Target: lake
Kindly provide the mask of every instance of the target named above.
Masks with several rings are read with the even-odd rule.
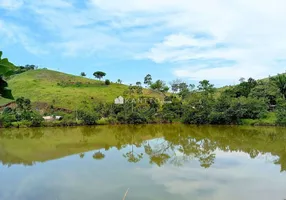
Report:
[[[122,200],[127,190],[126,200],[252,200],[286,200],[286,128],[264,127],[191,126],[176,124],[175,125],[111,126],[60,128],[8,129],[0,129],[0,200]]]

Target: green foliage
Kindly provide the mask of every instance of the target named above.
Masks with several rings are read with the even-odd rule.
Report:
[[[278,125],[285,126],[286,126],[286,101],[284,98],[282,101],[282,99],[278,101],[277,116],[277,121],[276,121]]]
[[[205,96],[206,95],[213,94],[215,91],[214,85],[213,84],[209,84],[211,83],[207,80],[202,80],[204,81],[200,81],[198,87],[198,91],[202,92]]]
[[[192,96],[192,98],[185,104],[184,109],[183,122],[189,124],[208,124],[209,122],[209,116],[211,112],[214,101],[212,97],[213,96],[207,96],[207,91],[204,91],[204,93],[198,93]]]
[[[196,85],[191,84],[189,85],[185,82],[179,79],[177,79],[173,81],[169,84],[171,85],[171,90],[174,91],[172,92],[177,94],[183,99],[184,99],[194,90],[195,86]]]
[[[145,85],[150,86],[152,83],[152,76],[149,74],[147,74],[144,79],[144,84],[147,84]]]
[[[279,91],[279,89],[276,84],[273,83],[273,81],[266,80],[268,81],[261,81],[257,82],[257,85],[253,88],[249,94],[249,97],[253,98],[264,99],[266,100],[269,105],[276,105],[276,102],[277,100],[281,95]]]
[[[165,103],[162,107],[162,117],[163,121],[173,122],[176,119],[180,119],[182,117],[183,113],[183,106],[182,102],[178,100],[175,96],[170,97],[170,99],[166,98],[165,97],[165,102],[169,100],[171,100],[171,103]]]
[[[7,82],[0,76],[0,98],[4,98],[13,100],[14,98],[12,94],[12,93],[11,89],[6,88],[8,87],[8,86]]]
[[[132,112],[127,118],[127,122],[130,124],[142,124],[147,123],[147,120],[145,116],[138,112]]]
[[[22,97],[17,99],[16,100],[17,107],[14,109],[8,107],[4,109],[1,116],[2,126],[6,127],[15,126],[17,125],[19,128],[23,123],[24,121],[29,123],[30,124],[26,123],[24,124],[27,125],[34,127],[41,126],[42,122],[43,122],[43,118],[40,114],[35,111],[32,110],[31,101]]]
[[[6,76],[10,74],[12,70],[16,67],[11,63],[9,62],[7,58],[2,58],[2,51],[0,51],[0,98],[13,99],[14,99],[12,95],[11,90],[7,88],[8,86],[7,82],[3,79],[3,76]]]
[[[81,72],[80,76],[81,75],[83,77],[87,76],[86,75],[86,73],[85,72]]]
[[[104,117],[96,121],[96,124],[99,125],[103,125],[116,124],[117,122],[116,118],[115,118],[111,116],[107,118],[104,118]]]
[[[248,98],[242,97],[237,99],[236,99],[232,102],[232,106],[233,106],[241,113],[241,117],[243,118],[254,119],[263,118],[265,115],[267,111],[267,105],[264,99]]]
[[[209,116],[209,123],[212,124],[230,124],[230,120],[227,116],[225,112],[212,111]]]
[[[284,98],[286,98],[286,74],[278,74],[277,76],[273,77],[271,77],[271,80],[276,84]]]
[[[142,88],[141,84],[131,85],[133,84],[129,85],[128,90],[125,91],[123,95],[126,97],[127,96],[133,97],[137,94],[138,95],[142,95],[143,93],[143,86]]]
[[[157,80],[157,81],[151,84],[150,87],[152,89],[156,91],[160,92],[164,94],[168,92],[169,90],[169,88],[164,81],[160,80]]]
[[[99,119],[99,117],[97,113],[83,110],[81,110],[77,111],[77,113],[78,119],[83,121],[85,125],[95,125],[97,120]]]
[[[105,81],[105,85],[110,85],[111,83],[109,79],[106,79]]]
[[[107,87],[99,81],[71,75],[49,70],[37,69],[39,70],[31,70],[21,74],[14,76],[8,80],[9,87],[11,88],[14,96],[18,98],[22,96],[29,99],[33,102],[39,102],[51,105],[52,104],[56,107],[71,110],[75,110],[79,106],[84,104],[90,106],[100,102],[112,103],[117,96],[122,96],[123,92],[128,89],[128,86],[121,84],[112,84]],[[156,92],[147,89],[142,91],[144,96],[162,98],[162,96]],[[10,101],[0,97],[0,106],[9,103]],[[53,100],[57,100],[55,104],[53,104]]]
[[[105,76],[106,76],[106,73],[101,71],[97,71],[92,74],[96,77],[94,78],[96,78],[100,80]]]
[[[243,97],[248,97],[252,89],[256,87],[257,83],[257,81],[252,78],[249,78],[248,81],[241,81],[241,83],[240,84],[226,90],[225,93],[226,93],[231,96],[236,98]]]

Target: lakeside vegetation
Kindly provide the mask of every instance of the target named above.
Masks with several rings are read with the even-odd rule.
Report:
[[[16,67],[6,59],[1,59],[1,95],[0,104],[12,103],[1,108],[0,123],[1,127],[60,126],[92,125],[166,123],[181,122],[188,124],[214,124],[227,125],[231,124],[264,125],[273,125],[286,126],[286,74],[281,74],[261,80],[247,79],[241,78],[239,85],[216,88],[207,80],[200,81],[198,85],[189,84],[179,79],[173,81],[168,84],[162,80],[153,80],[152,75],[147,75],[133,85],[123,85],[120,78],[115,84],[108,79],[101,81],[107,74],[101,71],[94,72],[94,77],[99,80],[88,79],[85,72],[81,72],[79,77],[45,69],[39,69],[34,65],[28,65],[21,67]],[[42,116],[63,116],[63,120],[44,121]],[[124,104],[115,104],[114,99],[120,96],[124,97]],[[17,100],[6,100],[14,97]]]

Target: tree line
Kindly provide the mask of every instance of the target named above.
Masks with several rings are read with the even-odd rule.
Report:
[[[84,124],[88,125],[103,124],[130,124],[163,123],[182,122],[188,124],[240,124],[249,123],[259,125],[286,125],[286,74],[281,74],[262,80],[256,80],[252,78],[247,79],[241,78],[239,84],[222,88],[216,88],[207,80],[200,81],[198,85],[190,84],[179,79],[174,80],[168,84],[162,80],[153,80],[151,74],[147,74],[143,79],[143,85],[140,80],[133,84],[129,85],[127,89],[120,95],[127,99],[137,99],[134,101],[127,101],[123,104],[116,104],[109,102],[99,102],[95,104],[84,103],[77,111],[72,114],[58,113],[46,113],[51,115],[58,114],[65,115],[66,121],[62,122],[65,125]],[[31,113],[37,113],[38,112],[28,107],[23,110],[22,106],[17,103],[17,110],[5,110],[2,114],[0,120],[9,126],[14,122],[36,119]],[[0,57],[0,78],[0,91],[2,97],[13,98],[11,91],[8,88],[8,84],[2,77],[6,75],[14,66],[6,59],[1,59],[2,51]],[[106,72],[97,71],[92,74],[99,80],[106,76]],[[153,92],[154,96],[160,96],[160,99],[145,95],[148,90]],[[25,68],[32,70],[37,66],[26,66]],[[111,82],[107,78],[104,83],[108,86]],[[117,83],[122,83],[122,80],[118,79]],[[82,76],[86,75],[83,71]],[[29,116],[25,115],[30,112]],[[38,125],[42,123],[34,123]]]

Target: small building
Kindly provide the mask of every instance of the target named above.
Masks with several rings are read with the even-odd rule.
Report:
[[[124,104],[124,98],[121,96],[120,96],[114,100],[114,104]]]

